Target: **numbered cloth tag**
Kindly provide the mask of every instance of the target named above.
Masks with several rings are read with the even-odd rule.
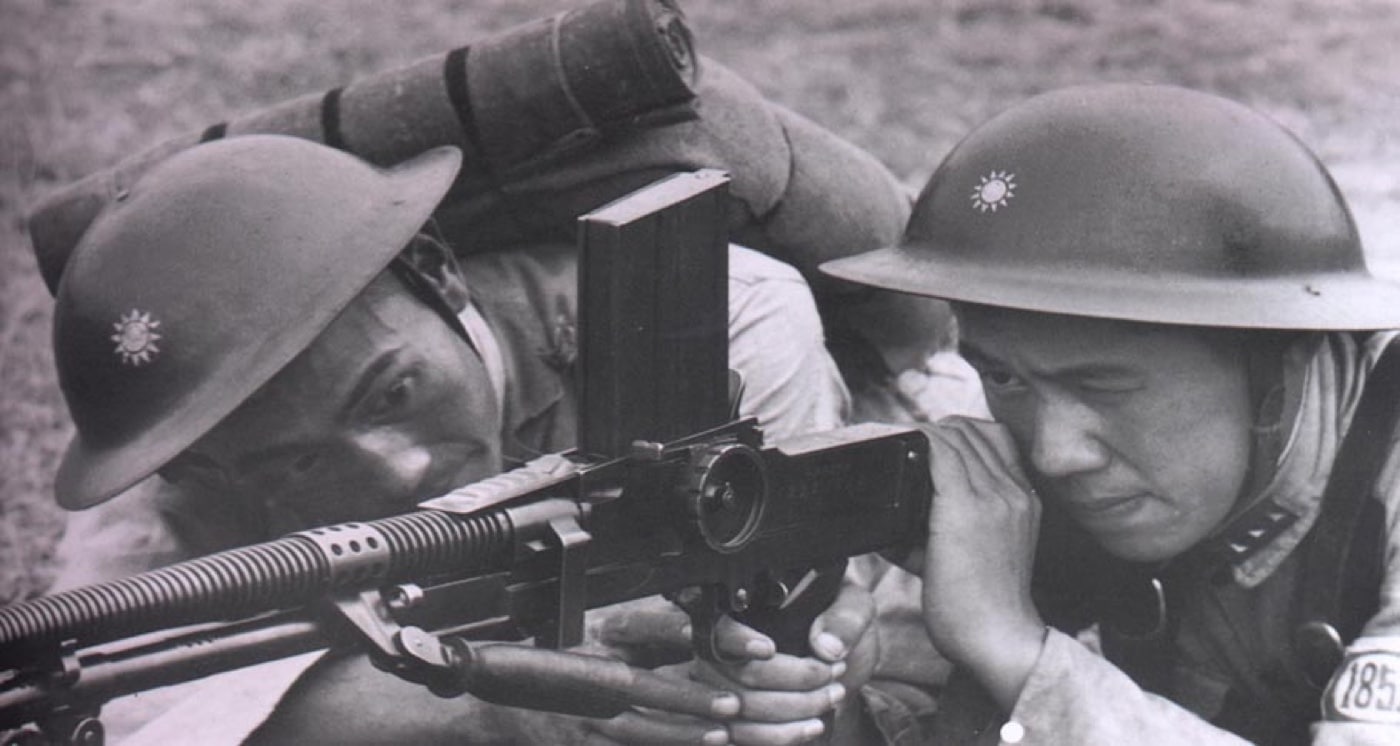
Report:
[[[1400,652],[1386,651],[1353,652],[1346,657],[1324,692],[1322,703],[1324,720],[1331,721],[1386,723],[1400,723]]]

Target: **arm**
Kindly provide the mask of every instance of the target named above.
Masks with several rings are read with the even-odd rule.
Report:
[[[1143,693],[1126,675],[1061,634],[1048,632],[1030,596],[1031,572],[1040,521],[1040,502],[1020,468],[1016,450],[1006,429],[989,422],[954,417],[929,430],[935,489],[929,520],[929,542],[923,560],[925,622],[935,646],[975,679],[1000,710],[1025,729],[1024,744],[1073,742],[1083,744],[1138,742],[1168,733],[1172,743],[1182,743],[1183,733],[1190,731],[1199,743],[1228,742],[1234,739],[1167,701]]]
[[[1400,460],[1392,445],[1392,451],[1379,480],[1378,493],[1386,509],[1384,572],[1380,590],[1380,608],[1364,627],[1359,637],[1351,644],[1322,697],[1323,720],[1314,729],[1312,742],[1320,746],[1338,746],[1342,744],[1389,744],[1400,740],[1400,671]],[[1365,682],[1370,684],[1369,691],[1362,695]]]
[[[95,507],[68,515],[64,533],[56,550],[56,561],[61,569],[49,593],[112,580],[197,556],[202,553],[178,532],[169,511],[161,508],[173,501],[165,493],[171,488],[157,476],[144,481],[118,497]]]
[[[1025,744],[1075,743],[1087,745],[1133,742],[1140,744],[1243,744],[1247,742],[1228,732],[1215,727],[1167,699],[1145,692],[1117,668],[1072,638],[1052,629],[1047,636],[1040,654],[1011,710],[1009,720],[1021,724],[1026,730]]]
[[[749,249],[732,245],[729,250],[729,360],[745,381],[740,416],[756,418],[769,440],[838,427],[844,422],[849,406],[849,395],[825,347],[820,319],[808,285],[796,269]],[[878,656],[878,637],[867,633],[874,615],[873,602],[856,573],[850,573],[840,599],[814,623],[809,635],[818,657],[804,659],[774,654],[770,640],[740,625],[726,626],[736,654],[743,650],[754,659],[748,664],[725,666],[700,662],[690,663],[685,674],[738,693],[744,704],[739,722],[729,725],[730,736],[739,743],[783,743],[807,741],[825,729],[816,718],[836,706],[850,711],[857,699],[846,695],[867,682]],[[611,737],[625,742],[650,743],[661,737],[674,737],[682,731],[661,729],[663,723],[678,724],[671,715],[610,721],[601,728]],[[654,645],[667,639],[643,620],[616,618],[601,629],[606,643],[621,649]],[[670,644],[684,646],[687,635],[671,636]],[[675,627],[685,622],[675,609],[670,609]],[[843,727],[855,719],[843,716],[836,721]]]
[[[587,743],[612,742],[799,743],[821,731],[817,717],[830,710],[842,691],[832,680],[848,667],[774,654],[771,642],[741,625],[730,623],[721,629],[720,644],[727,654],[751,658],[751,663],[721,667],[693,662],[661,667],[661,672],[714,685],[710,719],[636,710],[602,721],[493,705],[468,697],[445,699],[374,669],[364,655],[328,655],[306,672],[256,733],[250,743],[282,743],[309,737],[339,743],[456,743],[465,738],[471,743]],[[620,658],[639,665],[654,666],[689,656],[689,620],[674,606],[653,597],[596,611],[589,616],[589,639],[579,652]],[[846,593],[814,627],[813,640],[827,635],[842,648],[869,623],[868,597]],[[866,660],[869,656],[851,653],[852,661]]]
[[[832,429],[845,423],[850,405],[849,395],[834,362],[825,348],[822,327],[810,289],[796,269],[750,249],[731,245],[729,252],[729,366],[742,374],[745,387],[741,404],[741,416],[756,416],[768,442],[808,432]]]
[[[1118,668],[1065,634],[1036,630],[1039,619],[1029,595],[1028,576],[1039,518],[1038,499],[1016,472],[1012,446],[995,424],[961,419],[931,430],[936,489],[930,519],[930,541],[925,559],[925,619],[934,642],[991,695],[998,709],[1025,730],[1021,744],[1075,743],[1079,744],[1160,743],[1238,744],[1245,742],[1167,699],[1145,691]],[[1351,647],[1323,701],[1325,720],[1313,727],[1314,744],[1393,743],[1400,720],[1373,707],[1366,713],[1352,706],[1351,719],[1326,710],[1328,698],[1344,696],[1350,662],[1368,651],[1381,651],[1377,657],[1362,660],[1374,664],[1374,702],[1381,701],[1381,667],[1389,661],[1400,676],[1400,583],[1397,574],[1395,510],[1392,506],[1387,575],[1381,594],[1382,608]]]

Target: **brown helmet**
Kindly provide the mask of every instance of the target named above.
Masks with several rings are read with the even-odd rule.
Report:
[[[945,158],[918,199],[902,245],[823,264],[823,270],[837,277],[885,288],[958,301],[1056,313],[1173,324],[1306,330],[1368,330],[1400,327],[1400,284],[1377,278],[1367,268],[1352,217],[1331,177],[1313,154],[1281,126],[1244,106],[1215,96],[1170,86],[1109,84],[1064,89],[1030,99],[975,129]]]
[[[439,148],[385,171],[342,152],[298,138],[260,135],[217,141],[176,154],[147,173],[103,212],[71,255],[57,292],[53,340],[60,383],[77,430],[57,473],[56,492],[61,506],[78,510],[102,502],[150,475],[212,428],[295,357],[382,271],[428,219],[457,174],[461,154],[454,148]]]

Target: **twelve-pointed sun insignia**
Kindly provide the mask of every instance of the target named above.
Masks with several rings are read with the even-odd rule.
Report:
[[[972,189],[971,199],[973,206],[981,212],[996,212],[998,208],[1005,207],[1013,196],[1016,187],[1014,174],[1004,171],[993,170],[985,176],[980,177],[980,183]]]
[[[113,324],[115,332],[110,338],[116,345],[114,352],[121,356],[123,363],[138,366],[150,362],[160,351],[155,342],[163,337],[154,330],[162,323],[153,319],[149,313],[132,309],[130,313],[122,315],[119,321]]]

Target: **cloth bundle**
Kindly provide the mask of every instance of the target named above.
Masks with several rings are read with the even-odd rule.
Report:
[[[29,230],[44,281],[53,292],[68,256],[99,212],[153,165],[176,152],[208,140],[252,133],[296,135],[350,151],[374,163],[387,166],[439,145],[455,145],[465,152],[464,172],[436,216],[447,235],[461,252],[497,250],[542,240],[573,241],[576,217],[670,173],[701,168],[721,168],[731,174],[730,236],[798,267],[821,293],[837,286],[815,272],[821,261],[893,243],[902,235],[910,200],[893,175],[875,159],[808,120],[769,101],[731,71],[696,54],[684,16],[667,0],[600,0],[505,32],[398,69],[365,77],[342,88],[297,98],[165,143],[49,195],[29,216]]]

